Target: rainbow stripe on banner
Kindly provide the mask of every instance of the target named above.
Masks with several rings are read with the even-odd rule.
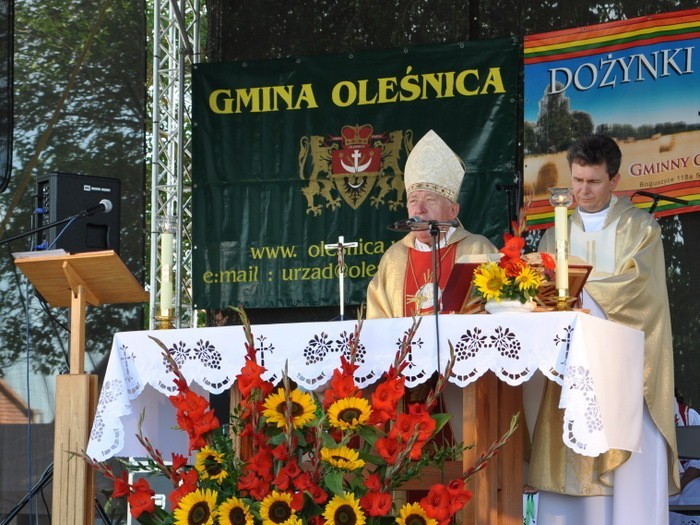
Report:
[[[652,209],[657,216],[700,211],[700,8],[527,36],[524,43],[525,87],[525,158],[524,175],[525,193],[533,195],[528,214],[528,224],[532,229],[551,226],[553,213],[548,201],[548,186],[569,186],[569,168],[564,156],[566,149],[579,133],[603,132],[617,139],[623,153],[622,178],[615,193],[630,196],[638,207]],[[564,120],[567,114],[576,115],[569,127],[560,119],[548,119],[546,113],[550,107],[564,108]],[[687,204],[674,203],[637,194],[639,190],[684,200]],[[587,128],[584,132],[575,124],[582,121]],[[557,97],[557,106],[552,106],[550,97]],[[562,137],[562,129],[571,135]]]

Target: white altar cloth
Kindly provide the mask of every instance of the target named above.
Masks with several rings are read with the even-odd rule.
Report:
[[[579,312],[545,312],[490,315],[441,315],[438,328],[434,317],[424,317],[413,341],[409,365],[405,371],[408,387],[423,383],[438,368],[437,334],[439,330],[440,360],[444,365],[449,356],[449,344],[453,344],[457,358],[451,382],[464,387],[489,371],[510,385],[521,385],[538,370],[563,386],[560,407],[565,410],[563,437],[565,444],[582,455],[595,456],[611,448],[639,451],[643,401],[643,354],[644,336],[642,332]],[[203,392],[220,393],[231,387],[245,360],[245,335],[242,326],[126,332],[115,335],[86,454],[100,461],[115,456],[146,456],[135,436],[143,412],[142,433],[168,458],[171,452],[187,452],[187,435],[175,428],[174,410],[166,396],[176,391],[173,379],[154,337],[163,342],[187,379]],[[278,381],[286,365],[290,378],[311,391],[325,384],[339,365],[341,355],[347,352],[357,321],[311,322],[252,326],[259,362],[267,369],[266,378]],[[392,363],[403,336],[411,328],[412,318],[364,320],[356,361],[358,386],[365,387],[377,381]]]

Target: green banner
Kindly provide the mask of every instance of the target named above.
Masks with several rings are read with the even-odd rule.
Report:
[[[467,229],[489,236],[497,245],[507,225],[506,194],[497,188],[514,183],[520,91],[518,42],[511,38],[471,43],[419,47],[352,54],[250,62],[197,64],[193,71],[193,301],[196,308],[218,308],[241,304],[251,308],[325,306],[338,305],[341,297],[337,249],[328,245],[357,243],[344,249],[343,293],[346,304],[360,304],[365,298],[366,287],[384,251],[402,236],[386,227],[406,217],[403,168],[408,153],[425,132],[433,128],[465,162],[468,170],[460,193],[461,219]]]

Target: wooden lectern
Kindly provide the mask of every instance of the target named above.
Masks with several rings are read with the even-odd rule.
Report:
[[[52,494],[52,513],[54,525],[91,525],[94,521],[94,471],[87,463],[71,456],[70,452],[80,452],[86,449],[97,402],[97,375],[84,374],[86,305],[93,305],[146,302],[148,295],[115,252],[105,251],[58,255],[41,255],[15,259],[15,263],[22,271],[49,305],[56,307],[70,307],[71,328],[70,343],[70,374],[57,376],[56,380],[53,489]]]

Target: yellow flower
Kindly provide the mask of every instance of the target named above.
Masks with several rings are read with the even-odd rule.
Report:
[[[289,417],[293,428],[300,428],[306,425],[314,419],[314,414],[316,405],[311,395],[298,389],[289,392],[289,398],[291,410]],[[279,388],[276,393],[270,394],[265,400],[263,414],[269,423],[276,424],[279,428],[287,427],[286,415],[290,412],[287,409],[287,401],[284,388]]]
[[[356,428],[359,425],[365,424],[369,419],[371,412],[370,403],[363,398],[351,397],[338,400],[331,405],[328,409],[328,416],[329,422],[333,427],[348,430]]]
[[[541,284],[542,280],[540,274],[535,270],[531,267],[526,265],[522,269],[520,273],[515,280],[518,285],[518,287],[521,291],[528,290],[537,290]]]
[[[399,515],[396,520],[397,525],[437,525],[437,520],[428,517],[424,509],[417,503],[410,503],[402,506],[400,510]]]
[[[333,448],[323,447],[320,452],[322,461],[326,462],[335,467],[344,470],[351,471],[363,467],[365,463],[364,460],[359,459],[359,453],[345,446],[339,446],[341,447]]]
[[[223,468],[223,464],[224,456],[205,445],[197,454],[195,462],[195,467],[200,474],[201,479],[211,479],[216,481],[220,481],[226,478],[228,475],[227,471]]]
[[[511,284],[506,275],[505,270],[499,266],[497,262],[491,262],[480,265],[475,272],[474,277],[474,284],[483,297],[487,300],[493,299],[500,300],[504,286]]]
[[[210,489],[199,489],[188,494],[181,499],[178,506],[174,511],[175,525],[214,525],[216,514],[216,508],[217,492]]]
[[[224,502],[219,508],[219,525],[254,525],[254,518],[250,510],[250,507],[242,500],[235,497],[231,497]]]
[[[260,516],[262,520],[262,525],[301,525],[301,520],[296,515],[291,507],[292,497],[291,493],[272,491],[269,495],[265,497],[261,503],[260,510]]]
[[[343,495],[335,495],[326,506],[323,516],[325,520],[326,525],[364,525],[366,520],[365,516],[360,507],[359,502],[352,493],[346,493]]]

